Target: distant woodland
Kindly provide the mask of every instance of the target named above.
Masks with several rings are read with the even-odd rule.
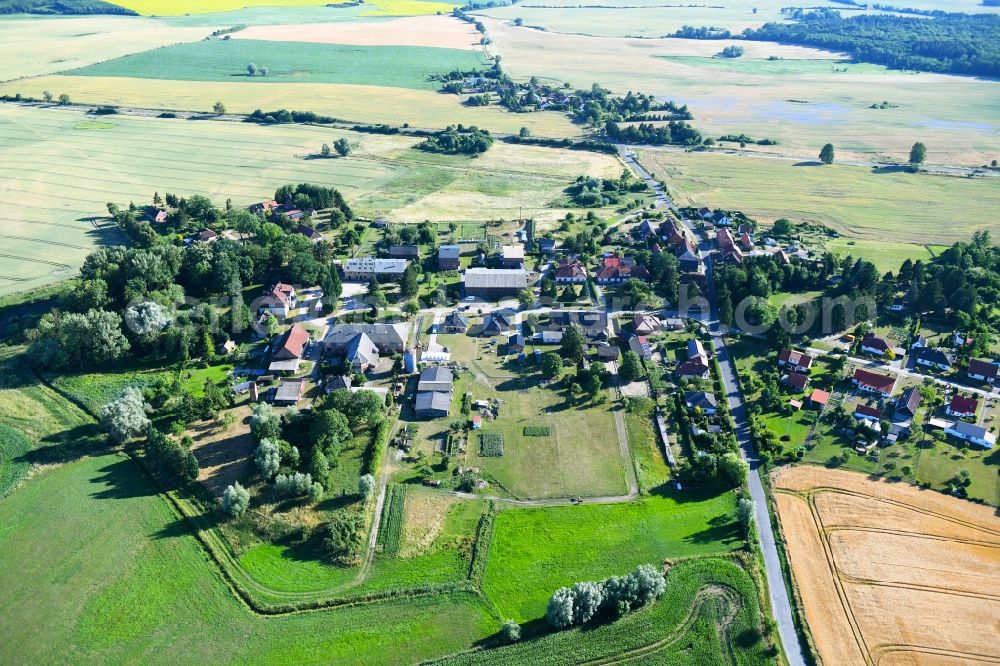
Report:
[[[135,11],[98,0],[0,0],[0,14],[9,14],[20,13],[64,15],[87,14],[107,14],[136,15]]]

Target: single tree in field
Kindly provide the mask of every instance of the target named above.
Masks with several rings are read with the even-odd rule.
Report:
[[[216,115],[222,115],[226,113],[226,107],[221,101],[217,101],[213,106],[213,110]]]
[[[70,95],[64,93],[59,96],[58,101],[60,105],[66,105],[70,104]]]
[[[365,498],[370,497],[375,488],[376,483],[374,477],[370,474],[366,474],[359,478],[358,485],[358,490],[360,495]]]
[[[150,422],[145,413],[145,404],[141,393],[137,387],[130,387],[124,391],[120,397],[108,403],[101,409],[100,416],[101,425],[115,443],[122,443],[137,436],[149,426]]]
[[[328,144],[324,143],[321,148],[321,155],[324,157],[330,157],[332,151],[331,150],[330,146]]]
[[[268,67],[264,66],[263,66],[259,68],[259,74],[266,77],[268,75],[269,71]]]
[[[822,147],[819,156],[820,161],[824,164],[833,164],[835,157],[834,146],[829,142]]]
[[[334,148],[339,156],[343,157],[348,155],[351,151],[351,147],[349,143],[346,138],[338,138],[334,143]]]
[[[224,512],[233,517],[237,517],[243,514],[249,505],[250,495],[249,491],[236,481],[227,487],[224,492],[223,499],[223,508]]]
[[[556,352],[548,352],[542,356],[542,373],[547,377],[551,379],[556,379],[562,371],[563,365],[561,357]]]
[[[917,166],[923,163],[926,157],[926,146],[921,142],[915,142],[912,147],[909,156],[909,163],[913,166]]]
[[[43,91],[43,98],[45,102],[50,103],[52,102],[54,97],[52,93],[50,91],[46,90],[47,91]]]
[[[521,626],[512,619],[505,622],[501,629],[501,634],[505,640],[509,643],[517,642],[521,637]]]
[[[255,76],[257,72],[257,67],[255,64],[251,63],[246,66],[246,68],[249,76]]]

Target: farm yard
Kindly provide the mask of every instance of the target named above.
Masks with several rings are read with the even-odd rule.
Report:
[[[229,197],[235,205],[246,205],[270,197],[276,188],[286,183],[320,181],[340,189],[360,214],[375,215],[395,213],[401,221],[490,219],[520,210],[543,219],[557,219],[566,211],[548,205],[562,196],[562,189],[580,173],[606,177],[620,172],[620,162],[610,156],[500,143],[480,158],[431,156],[409,149],[419,138],[373,135],[295,125],[263,126],[246,123],[177,120],[118,115],[97,128],[76,129],[88,117],[75,110],[40,109],[2,104],[0,108],[0,194],[0,210],[8,224],[0,243],[4,261],[0,276],[0,295],[68,278],[95,246],[122,241],[117,229],[106,222],[106,202],[150,201],[154,191],[206,195],[220,204]],[[355,148],[351,156],[340,159],[316,159],[321,144],[345,136]],[[17,201],[33,201],[32,206],[17,205]]]
[[[820,658],[829,663],[877,663],[882,657],[921,661],[936,658],[952,661],[995,661],[998,657],[994,620],[1000,610],[996,596],[990,592],[1000,586],[1000,535],[992,509],[903,484],[873,481],[860,474],[809,467],[791,467],[774,474],[775,501],[793,577]]]
[[[839,254],[881,259],[880,270],[896,270],[906,257],[929,259],[931,254],[920,243],[945,243],[968,238],[978,230],[996,228],[990,216],[969,215],[968,202],[976,200],[978,209],[1000,211],[1000,188],[994,178],[966,178],[927,174],[893,173],[873,173],[870,168],[838,165],[801,164],[791,160],[697,152],[645,149],[638,152],[641,162],[657,176],[664,179],[679,205],[699,205],[741,211],[767,224],[779,218],[823,224],[852,239],[827,239],[823,242]],[[871,243],[853,242],[859,238]]]
[[[878,67],[850,68],[837,53],[765,42],[743,42],[745,53],[738,64],[720,64],[713,56],[729,42],[713,40],[661,40],[594,37],[536,30],[483,16],[492,53],[500,54],[505,69],[514,77],[538,76],[540,80],[586,86],[595,81],[621,95],[630,90],[659,95],[689,106],[694,118],[693,123],[708,137],[744,133],[752,137],[777,139],[780,143],[767,149],[771,152],[813,160],[824,143],[833,142],[840,159],[875,159],[904,162],[913,141],[924,141],[928,148],[928,163],[980,166],[1000,157],[1000,120],[994,102],[998,83],[967,77],[893,71]],[[767,74],[768,67],[787,66],[798,60],[824,60],[828,68],[809,62],[800,73]],[[896,108],[871,110],[870,106],[887,100]],[[676,56],[699,56],[699,60],[674,61]],[[783,58],[777,65],[766,59]],[[755,73],[750,63],[759,64]]]

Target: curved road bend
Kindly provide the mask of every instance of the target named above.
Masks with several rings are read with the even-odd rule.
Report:
[[[711,334],[713,350],[721,368],[723,386],[735,426],[735,432],[742,456],[750,466],[748,485],[751,497],[755,503],[759,543],[764,562],[770,603],[789,666],[805,666],[806,661],[793,618],[791,604],[782,573],[782,569],[769,513],[767,499],[760,476],[760,462],[750,436],[749,423],[736,378],[735,366],[723,339],[714,299],[714,284],[712,278],[712,262],[710,256],[706,255],[706,269],[711,312],[708,316],[702,315],[701,319]],[[660,203],[669,208],[675,208],[674,203],[649,172],[636,161],[628,147],[619,146],[620,153],[628,166],[634,170],[655,192]],[[687,221],[682,221],[696,238],[701,238]],[[701,240],[701,250],[708,250],[707,241]]]

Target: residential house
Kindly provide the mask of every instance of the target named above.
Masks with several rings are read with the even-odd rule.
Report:
[[[525,257],[524,245],[506,245],[501,248],[502,267],[509,269],[523,269]]]
[[[272,347],[271,356],[271,361],[268,367],[269,373],[293,373],[298,371],[300,363],[304,355],[306,345],[310,340],[310,334],[301,324],[294,324],[291,328],[279,337]]]
[[[978,401],[977,399],[956,394],[952,398],[950,403],[946,410],[947,414],[960,418],[970,418],[975,416],[978,408]]]
[[[747,223],[743,223],[738,226],[738,235],[748,234],[752,236],[753,232],[754,234],[754,229],[752,225]]]
[[[895,402],[895,414],[897,418],[902,417],[907,419],[911,419],[915,417],[922,397],[916,387],[908,387]]]
[[[279,384],[275,392],[273,403],[281,405],[295,405],[300,401],[304,393],[305,383],[305,379],[300,378],[298,379],[282,379]]]
[[[559,261],[554,271],[554,278],[556,283],[563,284],[582,284],[586,282],[587,278],[586,272],[581,262],[575,258],[564,258]]]
[[[722,211],[716,210],[710,219],[714,225],[723,227],[730,226],[732,223],[731,219]]]
[[[514,329],[514,325],[504,314],[497,312],[493,312],[488,315],[485,320],[482,328],[481,335],[490,337],[509,333]]]
[[[1000,368],[996,363],[989,360],[971,359],[968,366],[967,375],[970,379],[981,382],[986,382],[992,384],[996,382]]]
[[[863,338],[860,344],[860,351],[879,356],[883,356],[892,350],[892,345],[886,339],[869,332]]]
[[[646,268],[637,264],[634,258],[610,256],[603,258],[595,270],[595,281],[599,284],[618,284],[632,278],[645,281],[649,279],[649,273]]]
[[[525,337],[519,333],[512,333],[507,340],[507,353],[511,354],[523,352],[525,347]]]
[[[910,348],[917,349],[929,347],[928,340],[925,335],[919,334],[921,335],[917,335],[913,343]]]
[[[957,331],[953,333],[952,342],[953,347],[961,347],[967,345],[971,345],[973,342],[973,338],[965,335],[964,333]]]
[[[297,228],[298,232],[304,236],[313,243],[318,243],[324,240],[321,233],[315,229],[306,225],[300,224]]]
[[[887,397],[891,396],[894,387],[897,379],[891,375],[885,375],[858,368],[855,371],[852,380],[861,392],[875,393]]]
[[[297,307],[297,293],[292,285],[278,282],[265,291],[259,302],[258,309],[258,313],[267,313],[282,318],[287,318],[292,310]]]
[[[195,242],[204,243],[211,243],[217,240],[219,236],[218,233],[210,229],[205,228],[198,232],[194,237]]]
[[[370,257],[360,257],[362,258],[347,259],[343,266],[344,280],[368,282],[373,279],[380,280],[398,280],[406,270],[409,262],[404,259],[386,259]]]
[[[661,223],[658,229],[658,235],[670,248],[675,249],[689,240],[686,235],[674,221],[669,220]]]
[[[713,215],[713,211],[706,207],[702,207],[698,209],[698,214],[699,218],[703,220],[707,220],[711,219]]]
[[[451,400],[451,393],[432,391],[421,392],[416,395],[414,408],[417,416],[421,418],[442,418],[448,416]]]
[[[985,428],[980,426],[962,421],[958,421],[943,430],[945,433],[955,437],[969,442],[986,449],[992,449],[996,443],[996,434],[989,431]]]
[[[521,269],[504,269],[468,268],[464,275],[464,291],[465,295],[489,301],[493,301],[508,297],[516,297],[519,292],[529,287],[530,279],[530,273]]]
[[[325,354],[336,356],[342,356],[351,364],[354,369],[362,372],[377,365],[382,354],[403,353],[409,334],[409,326],[405,323],[396,323],[392,324],[338,324],[331,328],[324,341]]]
[[[881,418],[881,412],[877,407],[861,404],[857,404],[853,415],[855,419],[867,421],[871,423],[878,423]]]
[[[450,392],[453,390],[454,378],[452,371],[448,368],[441,366],[432,366],[422,370],[419,376],[417,391],[422,392],[430,391],[433,392]]]
[[[746,232],[739,233],[739,244],[741,249],[746,252],[750,252],[754,250],[754,244],[752,238],[750,234]]]
[[[270,200],[253,204],[248,207],[248,211],[264,218],[267,214],[280,208],[280,204],[274,200]]]
[[[953,366],[955,361],[954,356],[940,349],[927,347],[917,349],[914,353],[917,364],[942,370],[950,370]]]
[[[608,318],[606,312],[597,310],[560,310],[550,312],[547,320],[540,321],[535,330],[546,332],[561,332],[571,325],[577,325],[581,330],[589,345],[596,345],[608,341]]]
[[[647,335],[659,331],[664,327],[661,321],[657,316],[650,314],[637,313],[633,316],[632,323],[632,328],[635,333],[639,335]]]
[[[154,206],[149,206],[144,210],[146,220],[151,223],[162,223],[166,221],[167,217],[166,211]]]
[[[651,360],[653,351],[650,343],[645,336],[634,335],[629,338],[628,342],[630,350],[634,352],[644,360]]]
[[[539,252],[546,255],[550,255],[554,254],[557,242],[555,239],[549,238],[541,238],[536,240],[536,245]]]
[[[437,262],[439,271],[451,271],[458,270],[460,265],[460,259],[461,249],[459,245],[443,245],[438,248]]]
[[[419,252],[419,247],[416,245],[393,245],[388,248],[388,257],[395,259],[404,259],[418,261],[420,257]]]
[[[467,332],[469,324],[468,318],[456,310],[447,315],[444,320],[442,327],[445,334],[463,334]]]
[[[782,381],[788,386],[793,389],[800,392],[805,390],[809,382],[809,378],[807,375],[796,372],[793,371],[782,377]]]
[[[596,345],[597,358],[602,362],[615,361],[620,357],[620,350],[618,346],[606,343]]]
[[[716,396],[712,393],[701,391],[691,391],[686,393],[684,397],[685,405],[690,409],[701,409],[702,412],[709,415],[714,415],[717,411],[718,405]]]
[[[704,379],[708,379],[710,368],[707,354],[701,341],[696,339],[690,339],[687,344],[687,360],[677,366],[676,375],[683,377],[698,377]]]
[[[647,218],[642,220],[637,226],[632,229],[631,234],[635,239],[643,240],[652,234],[656,234],[656,229],[653,221]]]
[[[811,355],[788,348],[783,348],[779,354],[778,359],[778,365],[800,373],[807,373],[811,368],[814,359]]]
[[[681,271],[687,273],[696,273],[703,270],[702,258],[699,249],[686,239],[683,243],[677,246],[675,253]]]
[[[821,409],[827,405],[831,397],[831,393],[817,388],[814,388],[808,399],[810,403],[814,406],[820,407]]]
[[[727,261],[733,263],[742,263],[744,256],[742,251],[737,245],[729,229],[721,228],[716,235],[716,241],[721,252],[723,261]]]
[[[348,375],[339,375],[341,376],[336,376],[327,381],[325,388],[327,393],[337,390],[347,390],[351,389],[353,381],[352,377]]]

